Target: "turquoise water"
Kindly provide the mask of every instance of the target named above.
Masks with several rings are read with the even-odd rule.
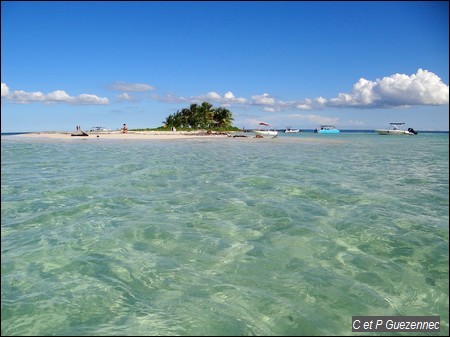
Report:
[[[147,141],[100,140],[47,140],[1,137],[1,335],[350,335],[352,315],[441,316],[441,335],[449,334],[449,134],[422,134],[412,137],[394,137],[369,134],[309,135],[301,133],[270,139],[231,138]]]

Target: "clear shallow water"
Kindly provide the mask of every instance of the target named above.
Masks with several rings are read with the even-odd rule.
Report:
[[[423,134],[413,137],[394,137],[365,134],[316,135],[281,135],[276,139],[207,139],[148,141],[60,141],[2,137],[1,150],[2,295],[1,335],[351,335],[351,316],[356,315],[441,315],[441,335],[448,335],[449,281],[449,167],[448,134]]]

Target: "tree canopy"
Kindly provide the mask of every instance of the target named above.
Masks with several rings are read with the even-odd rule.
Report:
[[[232,114],[228,109],[222,107],[214,108],[209,102],[204,102],[200,104],[191,104],[189,108],[185,108],[176,112],[176,113],[169,115],[163,123],[165,128],[196,129],[224,129],[232,127],[232,123],[233,119]]]

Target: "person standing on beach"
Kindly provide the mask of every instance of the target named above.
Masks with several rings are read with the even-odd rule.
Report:
[[[128,131],[128,129],[126,123],[123,124],[122,133],[127,133]]]

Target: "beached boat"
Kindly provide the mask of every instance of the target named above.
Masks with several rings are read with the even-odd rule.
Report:
[[[110,131],[112,130],[105,127],[99,126],[93,126],[95,127],[91,127],[89,131],[90,132],[108,131]]]
[[[319,130],[317,129],[314,130],[314,133],[325,134],[335,134],[340,133],[340,130],[335,128],[335,126],[333,125],[321,125]]]
[[[254,130],[254,132],[258,135],[263,135],[276,136],[278,135],[278,131],[276,130]]]
[[[256,129],[252,131],[255,133],[261,136],[272,136],[274,137],[278,135],[278,131],[273,129],[270,129],[270,125],[267,123],[261,122],[259,123],[260,127],[259,129]],[[261,127],[266,127],[264,128]]]
[[[293,129],[292,127],[287,127],[284,131],[284,133],[297,133],[301,130],[297,129]]]
[[[390,125],[390,129],[375,129],[375,133],[376,132],[381,135],[416,135],[417,133],[414,129],[410,128],[406,130],[402,129],[402,126],[406,123],[402,122],[391,122]]]

